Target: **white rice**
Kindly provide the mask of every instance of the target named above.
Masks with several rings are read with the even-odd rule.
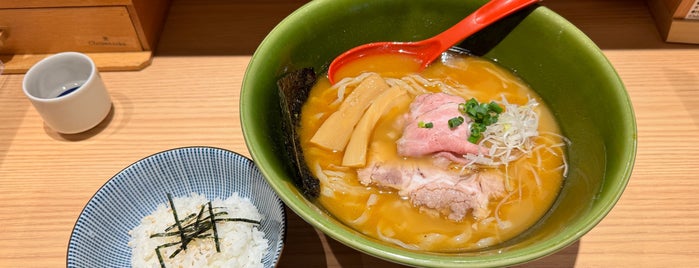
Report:
[[[264,233],[259,230],[257,225],[244,222],[222,221],[216,223],[217,231],[221,252],[217,252],[213,238],[194,239],[187,245],[187,249],[180,252],[172,258],[168,257],[181,246],[179,245],[160,249],[166,268],[183,267],[263,267],[262,260],[267,251],[268,242],[264,237]],[[163,233],[168,226],[175,224],[174,216],[167,201],[158,206],[156,211],[142,219],[140,224],[129,232],[131,238],[128,245],[132,248],[131,267],[146,267],[161,268],[155,249],[160,245],[180,241],[180,236],[160,237],[151,238],[151,234]],[[214,207],[225,207],[214,212],[227,211],[229,215],[223,216],[217,216],[217,218],[243,218],[258,221],[262,219],[256,207],[246,198],[240,197],[236,193],[224,200],[216,199],[211,201]],[[194,193],[189,197],[172,197],[180,222],[189,214],[197,214],[202,206],[208,202],[205,196]]]

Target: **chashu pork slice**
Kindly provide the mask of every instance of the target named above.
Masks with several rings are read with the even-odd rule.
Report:
[[[486,171],[465,175],[461,175],[456,172],[435,167],[431,165],[408,164],[400,165],[392,165],[374,162],[362,169],[358,169],[358,178],[363,185],[369,185],[398,190],[398,194],[402,197],[407,197],[414,206],[433,209],[445,215],[451,220],[460,221],[471,212],[474,218],[479,219],[486,218],[490,213],[488,206],[491,199],[505,195],[504,176],[496,171]]]

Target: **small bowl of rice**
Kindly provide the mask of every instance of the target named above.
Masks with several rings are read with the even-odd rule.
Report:
[[[103,185],[89,201],[78,218],[70,238],[67,257],[67,267],[275,267],[282,251],[286,225],[284,205],[267,183],[255,165],[250,159],[231,151],[210,147],[184,147],[160,152],[135,162],[118,173]]]

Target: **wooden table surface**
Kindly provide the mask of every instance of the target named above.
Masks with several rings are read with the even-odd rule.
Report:
[[[68,241],[74,224],[83,207],[94,193],[112,176],[131,163],[156,152],[181,146],[202,145],[226,148],[249,156],[240,129],[238,104],[241,81],[252,51],[268,31],[281,19],[304,2],[299,0],[234,1],[222,0],[174,0],[153,64],[141,71],[102,73],[114,105],[113,113],[95,129],[77,135],[61,135],[46,127],[21,90],[22,75],[0,75],[0,267],[60,267],[65,265]],[[617,69],[627,88],[634,106],[638,127],[638,151],[636,163],[629,185],[618,204],[600,224],[576,243],[555,254],[522,267],[697,267],[699,259],[699,46],[663,43],[643,0],[588,1],[550,0],[543,3],[577,25],[598,44]],[[288,210],[288,236],[279,267],[391,267],[396,265],[362,254],[323,235]]]

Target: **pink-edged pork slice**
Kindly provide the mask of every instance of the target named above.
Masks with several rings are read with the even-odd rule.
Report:
[[[469,124],[472,120],[467,116],[462,114],[459,110],[459,104],[465,102],[464,98],[444,93],[430,93],[417,96],[411,104],[402,136],[397,142],[397,150],[400,155],[410,157],[419,157],[437,154],[450,153],[457,157],[457,158],[467,154],[476,154],[485,149],[468,141],[470,134]],[[461,117],[465,120],[461,125],[451,128],[448,123],[449,119]],[[426,124],[431,124],[431,127],[425,127]]]

